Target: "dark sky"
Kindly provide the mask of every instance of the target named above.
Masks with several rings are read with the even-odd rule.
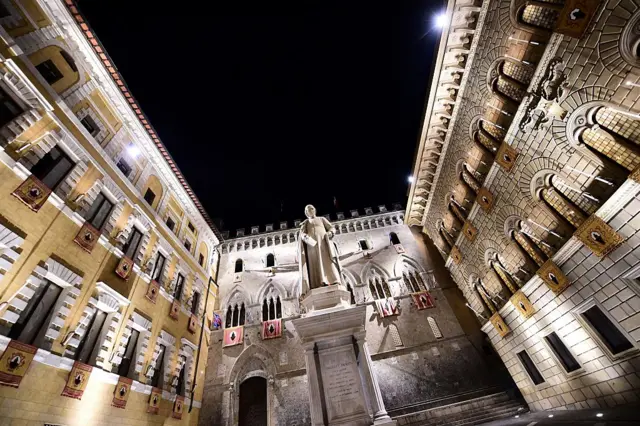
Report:
[[[130,1],[119,8],[114,2],[79,0],[80,7],[212,219],[224,219],[223,230],[259,225],[304,217],[303,207],[313,202],[321,214],[334,213],[333,198],[337,198],[339,211],[399,202],[405,204],[408,185],[434,53],[440,32],[433,28],[433,16],[444,7],[440,1],[387,2],[386,9],[376,9],[363,3],[340,2],[339,6],[307,6],[288,15],[232,16],[187,7],[182,10],[173,3],[133,9]]]

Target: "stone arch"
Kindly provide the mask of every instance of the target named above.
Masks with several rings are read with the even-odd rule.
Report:
[[[144,195],[149,188],[155,194],[155,198],[151,204],[151,206],[154,210],[157,209],[161,199],[163,198],[164,190],[164,186],[160,180],[157,176],[152,174],[147,179],[143,188],[142,194]]]
[[[374,262],[369,261],[364,267],[361,273],[361,283],[368,283],[369,279],[378,276],[386,280],[390,279],[390,274],[381,266]]]
[[[202,266],[206,271],[209,261],[209,249],[208,245],[205,241],[201,241],[199,246],[198,253],[198,254],[202,254],[203,256],[204,261]]]
[[[265,298],[273,297],[274,299],[279,296],[283,299],[288,297],[288,293],[283,285],[276,280],[268,279],[259,288],[257,292],[257,298],[255,302],[260,304]]]
[[[394,264],[393,271],[393,275],[396,277],[401,277],[403,272],[404,268],[408,267],[409,269],[413,269],[420,274],[422,274],[426,272],[420,263],[414,259],[408,256],[403,254],[404,255],[400,255]]]
[[[70,52],[70,48],[58,40],[50,39],[39,49],[28,54],[29,60],[36,66],[50,59],[63,75],[63,78],[51,85],[52,88],[58,95],[63,96],[72,92],[86,83],[86,71],[82,65],[81,61],[78,61]],[[71,65],[63,55],[65,55],[72,59],[73,64],[76,68],[76,72],[72,69]]]
[[[343,267],[341,273],[345,285],[350,283],[352,287],[356,287],[357,286],[359,287],[364,285],[353,272],[348,269]]]
[[[259,376],[266,378],[273,377],[277,371],[275,362],[273,360],[271,355],[268,350],[259,344],[253,344],[244,350],[236,360],[229,372],[227,378],[227,383],[232,383],[238,392],[240,383],[250,377],[255,377],[257,371],[265,375]]]
[[[238,284],[235,285],[225,298],[222,305],[225,309],[228,305],[236,302],[241,303],[243,302],[248,305],[254,304],[250,296],[243,287]]]

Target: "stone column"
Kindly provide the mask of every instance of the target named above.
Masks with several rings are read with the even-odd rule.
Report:
[[[367,391],[370,396],[370,401],[374,415],[374,425],[385,424],[392,421],[390,417],[388,416],[377,380],[371,364],[371,359],[365,339],[366,335],[366,331],[362,331],[355,334],[359,351],[359,366],[367,388]]]
[[[310,407],[312,426],[324,426],[324,422],[323,417],[320,385],[317,373],[317,369],[314,352],[315,342],[305,342],[303,346],[305,353],[305,359],[310,401]]]

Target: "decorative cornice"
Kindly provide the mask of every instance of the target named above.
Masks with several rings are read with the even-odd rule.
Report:
[[[82,40],[76,40],[88,60],[93,60],[92,65],[98,64],[103,73],[97,78],[100,83],[106,83],[106,78],[98,78],[108,76],[112,85],[112,94],[121,94],[118,112],[126,114],[125,120],[130,125],[134,126],[133,133],[137,136],[145,135],[148,140],[140,140],[149,155],[151,163],[159,170],[168,181],[169,187],[178,197],[186,208],[190,202],[194,206],[203,221],[212,231],[218,240],[222,240],[222,235],[215,226],[176,164],[137,101],[133,96],[114,63],[78,8],[74,0],[55,0],[46,2],[46,6],[58,12],[57,17],[62,19],[62,25],[65,31],[76,31],[81,33]],[[149,145],[144,143],[150,143],[156,150],[151,150]],[[198,216],[189,211],[196,221]],[[129,108],[121,108],[125,104]]]

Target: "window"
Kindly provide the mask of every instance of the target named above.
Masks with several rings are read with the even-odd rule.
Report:
[[[199,307],[201,295],[197,291],[193,293],[191,308],[191,313],[195,315],[197,312]]]
[[[188,229],[193,233],[195,233],[195,228],[193,224],[189,221],[187,227],[188,225]]]
[[[545,381],[543,377],[526,351],[522,351],[517,353],[519,359],[534,384],[537,385],[544,383]]]
[[[176,280],[176,284],[174,293],[174,297],[177,301],[181,299],[184,285],[184,277],[183,275],[179,273]]]
[[[62,73],[59,70],[54,64],[52,60],[47,60],[39,64],[35,67],[45,80],[51,85],[62,79],[63,77]]]
[[[154,192],[149,188],[148,188],[145,193],[144,196],[144,200],[150,205],[152,205],[154,201],[156,196]]]
[[[396,233],[395,232],[391,232],[389,235],[391,244],[394,245],[396,245],[401,244],[399,239]]]
[[[156,359],[156,363],[154,365],[154,373],[151,380],[151,386],[155,387],[159,387],[161,377],[163,376],[164,357],[166,352],[166,347],[160,343],[159,348],[159,353]]]
[[[124,245],[123,250],[125,256],[132,259],[135,255],[137,251],[142,238],[142,233],[135,227],[133,227],[130,235],[126,244]]]
[[[0,127],[3,127],[21,114],[22,110],[19,106],[4,90],[0,88]]]
[[[271,320],[275,319],[282,318],[281,301],[279,295],[276,299],[272,297],[268,299],[264,299],[262,309],[262,317],[263,321]]]
[[[165,256],[164,256],[159,252],[158,252],[156,260],[153,271],[151,276],[152,280],[153,280],[160,283],[161,276],[163,271],[166,260]]]
[[[104,311],[97,310],[94,314],[86,331],[80,343],[76,352],[76,360],[86,364],[94,364],[96,358],[93,354],[97,355],[98,349],[100,349],[95,347],[97,343],[106,319],[107,315]]]
[[[18,340],[24,343],[38,346],[37,341],[43,339],[45,330],[42,328],[47,324],[57,300],[63,289],[48,280],[40,285],[31,298],[8,334],[9,338]]]
[[[51,150],[40,159],[31,169],[31,173],[50,189],[55,190],[64,179],[74,166],[74,164],[67,154],[57,146],[54,146]]]
[[[266,267],[271,267],[275,266],[275,258],[274,254],[270,253],[269,253],[266,258]]]
[[[135,365],[136,348],[140,332],[136,329],[132,329],[132,332],[128,340],[123,357],[120,364],[118,368],[117,374],[120,376],[132,378],[135,368],[131,368]]]
[[[204,267],[204,255],[201,253],[199,253],[198,262],[200,266]]]
[[[385,280],[378,277],[369,280],[369,287],[373,298],[377,300],[392,297],[388,284]]]
[[[360,239],[358,242],[361,250],[370,250],[369,245],[367,241],[363,239]]]
[[[616,355],[633,348],[634,346],[618,328],[600,308],[599,306],[595,305],[580,314],[585,319],[587,324],[595,333],[598,339],[605,345],[611,354]]]
[[[168,228],[172,231],[175,231],[175,223],[171,217],[167,217],[166,224]]]
[[[239,273],[243,272],[243,260],[241,259],[237,259],[235,263],[235,273]]]
[[[97,136],[100,131],[100,129],[91,116],[87,115],[81,121],[82,124],[85,128],[91,135],[92,136]]]
[[[192,245],[190,241],[189,240],[185,240],[184,242],[184,246],[190,253],[191,251]]]
[[[544,337],[545,341],[552,350],[558,360],[562,365],[567,374],[577,370],[581,368],[580,364],[578,362],[573,355],[565,345],[558,335],[554,331],[552,333]]]
[[[245,321],[245,306],[243,302],[240,306],[236,305],[232,306],[230,305],[227,310],[226,320],[225,327],[234,327],[240,325],[244,325]]]
[[[94,202],[88,212],[86,217],[88,222],[96,229],[101,230],[104,225],[109,217],[114,205],[101,191],[97,196]]]
[[[128,164],[124,158],[119,158],[121,159],[117,162],[117,166],[120,171],[126,176],[124,177],[128,177],[132,170],[132,167]]]

